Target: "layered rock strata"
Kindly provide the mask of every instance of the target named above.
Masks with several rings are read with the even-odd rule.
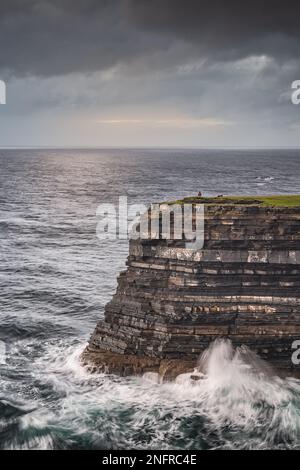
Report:
[[[171,378],[183,372],[193,370],[201,353],[217,338],[229,338],[235,346],[245,345],[269,362],[284,374],[299,375],[300,367],[292,362],[293,342],[300,339],[300,207],[268,207],[252,204],[220,204],[205,205],[205,243],[202,250],[194,251],[186,249],[184,242],[172,240],[131,240],[126,270],[119,275],[117,291],[105,309],[105,318],[99,322],[82,357],[85,364],[89,364],[91,368],[121,375],[141,374],[148,371],[159,372],[164,378]]]

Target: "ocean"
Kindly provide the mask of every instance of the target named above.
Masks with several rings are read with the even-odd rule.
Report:
[[[300,193],[300,150],[262,149],[253,150],[223,149],[187,149],[15,150],[0,150],[0,437],[0,449],[285,449],[300,448],[300,381],[290,378],[284,380],[251,371],[251,360],[231,351],[231,345],[225,342],[214,345],[206,356],[208,374],[205,380],[191,384],[184,375],[175,383],[158,384],[151,375],[139,378],[121,378],[100,374],[89,374],[80,363],[79,358],[97,322],[103,315],[105,305],[114,293],[118,273],[125,268],[128,246],[127,240],[99,240],[96,235],[96,209],[100,203],[117,203],[119,196],[127,196],[129,204],[158,202],[196,194],[201,190],[204,195]]]

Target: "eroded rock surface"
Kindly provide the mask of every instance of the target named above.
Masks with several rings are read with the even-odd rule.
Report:
[[[299,375],[300,367],[292,363],[292,342],[300,339],[300,207],[261,207],[253,205],[225,204],[208,204],[205,208],[205,244],[203,250],[197,251],[186,250],[182,242],[171,240],[131,240],[126,271],[119,275],[117,292],[106,306],[104,320],[99,321],[87,347],[82,356],[84,362],[93,368],[122,375],[141,374],[145,372],[159,372],[164,378],[172,378],[183,372],[193,371],[199,356],[215,338],[228,337],[235,346],[246,345],[285,374]]]

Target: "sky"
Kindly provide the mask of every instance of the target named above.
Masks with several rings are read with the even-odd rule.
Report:
[[[6,82],[6,105],[0,105],[0,146],[103,147],[224,147],[278,147],[300,146],[300,105],[293,105],[291,99],[291,83],[300,78],[300,2],[292,0],[253,0],[248,2],[239,0],[43,0],[0,0],[0,79]]]

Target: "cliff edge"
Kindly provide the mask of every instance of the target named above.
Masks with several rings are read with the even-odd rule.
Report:
[[[245,345],[271,364],[284,375],[300,376],[300,367],[292,362],[293,342],[300,339],[300,196],[281,196],[260,197],[248,197],[188,198],[167,204],[201,203],[205,205],[205,241],[203,249],[195,251],[186,249],[185,245],[175,240],[130,240],[127,270],[119,274],[117,291],[105,309],[105,318],[99,321],[86,349],[82,355],[82,361],[93,369],[122,375],[141,374],[149,371],[158,372],[163,378],[172,378],[183,372],[192,371],[196,366],[200,354],[217,338],[229,338],[235,346]]]

